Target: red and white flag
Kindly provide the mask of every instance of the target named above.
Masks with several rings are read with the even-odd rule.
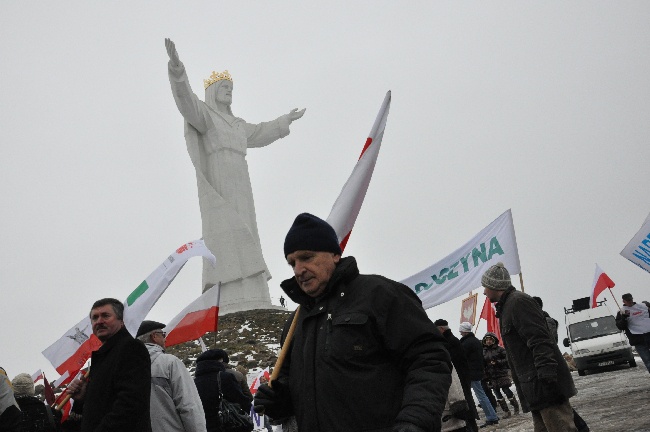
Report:
[[[597,307],[597,298],[606,288],[612,288],[616,285],[603,270],[596,264],[595,274],[592,286],[592,290],[590,300],[591,309]]]
[[[46,401],[48,405],[52,405],[55,401],[55,394],[53,389],[44,374],[43,373],[44,385],[44,396]]]
[[[203,240],[198,240],[184,244],[178,248],[143,281],[127,298],[124,302],[124,325],[132,335],[136,334],[140,324],[189,259],[196,256],[202,256],[215,265],[215,257],[206,246]],[[90,357],[92,352],[101,347],[101,342],[92,332],[92,327],[87,313],[83,319],[69,330],[58,340],[42,352],[60,374],[67,372],[73,377],[84,365]]]
[[[342,250],[344,250],[360,210],[373,173],[383,137],[389,111],[392,93],[388,91],[356,165],[334,204],[326,221],[335,229]]]
[[[499,321],[495,314],[495,307],[488,298],[486,298],[481,312],[480,318],[484,319],[487,324],[487,331],[496,334],[499,340],[499,345],[503,347],[503,341],[501,336],[500,329]]]
[[[218,325],[218,318],[220,291],[220,285],[215,285],[200,296],[184,309],[174,318],[169,322],[164,330],[167,334],[165,342],[167,347],[175,345],[192,340],[198,339],[206,333],[217,331]]]
[[[41,369],[39,369],[39,370],[32,374],[31,377],[34,383],[38,382],[38,381],[44,377],[43,373]]]
[[[257,390],[261,383],[261,378],[264,377],[266,378],[267,382],[270,380],[270,371],[269,367],[267,367],[258,374],[258,375],[253,381],[250,387],[251,394],[255,395]]]

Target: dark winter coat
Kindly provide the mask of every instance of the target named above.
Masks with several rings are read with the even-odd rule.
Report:
[[[218,375],[220,372],[221,384],[221,389],[225,399],[240,406],[247,413],[250,411],[251,403],[249,399],[244,395],[241,388],[234,375],[226,372],[225,364],[218,360],[203,360],[197,362],[194,381],[201,399],[206,419],[206,424],[207,432],[220,432],[218,417],[219,394],[218,391]]]
[[[58,432],[61,430],[60,421],[61,417],[60,412],[55,413],[53,409],[34,396],[29,396],[24,395],[16,397],[16,401],[20,408],[22,416],[20,432]]]
[[[320,298],[314,299],[303,293],[294,278],[284,281],[281,285],[287,295],[300,306],[294,337],[278,381],[290,388],[291,407],[297,418],[298,430],[311,432],[328,431],[390,431],[395,423],[402,422],[414,424],[426,431],[440,430],[440,416],[444,409],[451,381],[451,365],[449,355],[444,347],[444,339],[423,310],[421,302],[414,292],[404,285],[377,275],[360,275],[353,257],[341,258],[330,279],[325,292]]]
[[[577,393],[567,364],[548,330],[542,310],[534,299],[526,294],[511,288],[502,295],[496,306],[497,310],[496,316],[500,319],[500,328],[513,378],[524,412],[531,410],[536,411],[561,403]],[[547,379],[556,379],[558,384],[554,385],[543,382]]]
[[[479,381],[483,379],[485,373],[484,369],[483,348],[481,341],[477,339],[474,333],[469,333],[461,337],[460,342],[465,354],[468,363],[469,371],[469,376],[471,381]]]
[[[500,387],[510,387],[512,383],[511,378],[511,374],[507,359],[506,351],[503,347],[499,346],[499,339],[495,333],[489,332],[485,334],[482,340],[483,346],[483,353],[485,368],[485,375],[491,388]],[[491,345],[487,345],[485,342],[488,337],[494,338],[495,343]]]
[[[112,431],[135,432],[151,432],[150,419],[150,393],[151,367],[149,354],[144,344],[137,340],[136,341],[124,327],[102,344],[98,350],[92,353],[91,368],[86,393],[83,401],[82,432],[105,432]]]
[[[473,419],[478,418],[478,414],[471,388],[471,382],[468,363],[459,339],[452,333],[451,329],[447,329],[442,334],[446,341],[446,347],[450,355],[453,366],[459,378],[465,399],[468,404]]]

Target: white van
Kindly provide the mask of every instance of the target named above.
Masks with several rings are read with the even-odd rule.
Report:
[[[615,315],[610,311],[605,301],[598,302],[596,308],[590,308],[590,297],[573,300],[573,307],[565,310],[565,322],[568,336],[563,342],[565,347],[570,347],[580,376],[585,375],[585,371],[596,369],[608,366],[627,363],[632,367],[637,366],[626,334],[615,326]]]

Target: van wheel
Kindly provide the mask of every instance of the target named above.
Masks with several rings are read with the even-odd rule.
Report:
[[[578,375],[581,376],[585,376],[586,373],[585,370],[581,369],[578,369]]]
[[[628,362],[630,367],[637,367],[637,365],[635,359],[633,359]]]

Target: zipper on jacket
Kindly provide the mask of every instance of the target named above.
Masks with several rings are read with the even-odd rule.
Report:
[[[326,330],[325,351],[329,352],[330,335],[332,332],[332,314],[328,312],[326,322]]]

